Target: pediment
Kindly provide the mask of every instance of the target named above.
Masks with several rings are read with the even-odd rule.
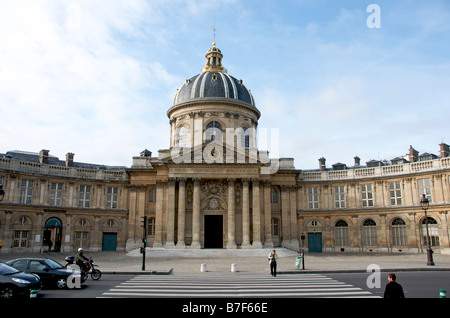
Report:
[[[213,140],[202,143],[192,148],[190,147],[172,147],[170,150],[170,155],[164,159],[165,163],[199,163],[232,164],[251,164],[264,165],[270,162],[266,152],[260,152],[255,148],[236,148],[231,145],[226,144]]]

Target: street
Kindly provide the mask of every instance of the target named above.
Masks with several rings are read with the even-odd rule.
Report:
[[[205,298],[216,297],[244,297],[261,298],[310,297],[314,298],[329,297],[383,297],[384,290],[387,283],[387,272],[380,272],[379,288],[368,288],[367,281],[370,273],[340,273],[318,274],[286,274],[277,276],[236,273],[206,273],[162,275],[104,275],[97,282],[89,278],[83,285],[81,289],[58,289],[42,290],[39,295],[39,299],[58,298],[87,298],[110,297],[128,297],[132,298],[143,297],[153,298],[158,297],[182,297],[186,298],[195,297]],[[422,271],[420,272],[397,272],[397,280],[403,287],[406,298],[439,298],[440,288],[450,292],[450,271]]]

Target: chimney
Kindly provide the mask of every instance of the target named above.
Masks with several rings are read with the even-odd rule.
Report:
[[[65,163],[66,167],[73,167],[74,157],[74,153],[70,153],[70,152],[66,154],[66,159]]]
[[[326,159],[324,157],[320,157],[322,158],[319,158],[319,165],[320,171],[325,171],[326,169],[326,163],[325,165]]]
[[[450,153],[450,149],[449,145],[445,144],[446,143],[441,142],[440,147],[440,157],[443,158],[449,156]]]
[[[49,150],[46,150],[44,149],[40,151],[39,163],[43,164],[47,164],[48,162]]]
[[[360,165],[360,158],[357,156],[355,156],[354,159],[354,165],[359,167]]]
[[[413,148],[412,149],[412,145],[410,145],[409,154],[409,158],[410,162],[414,162],[417,161],[419,153]]]

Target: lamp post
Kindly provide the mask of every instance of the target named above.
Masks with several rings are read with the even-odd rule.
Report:
[[[4,192],[3,187],[4,186],[0,185],[0,203],[3,199],[5,194],[5,190]]]
[[[425,213],[426,230],[427,234],[427,265],[431,266],[435,266],[433,259],[433,252],[431,248],[431,244],[429,232],[427,211],[429,207],[429,202],[425,194],[423,194],[421,199],[420,202],[421,206]]]

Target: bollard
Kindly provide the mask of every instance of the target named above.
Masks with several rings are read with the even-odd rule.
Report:
[[[206,265],[208,265],[204,263],[202,264],[201,265],[201,272],[206,272],[207,270],[206,269]]]
[[[439,292],[440,296],[439,298],[446,298],[446,290],[444,289],[440,289],[440,294]]]
[[[238,264],[235,263],[231,264],[231,272],[237,272],[237,265]]]

